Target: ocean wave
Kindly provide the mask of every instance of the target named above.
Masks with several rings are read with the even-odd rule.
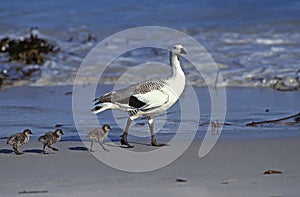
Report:
[[[187,34],[192,33],[195,38],[209,51],[216,63],[223,78],[225,86],[269,87],[271,87],[282,90],[293,90],[299,88],[299,78],[300,58],[298,55],[300,51],[300,34],[297,32],[285,32],[277,31],[269,25],[265,25],[263,29],[261,26],[258,32],[253,33],[250,28],[245,28],[239,31],[230,31],[210,29],[193,29],[185,30]],[[8,62],[2,54],[0,69],[2,76],[9,75],[11,80],[12,85],[18,77],[23,80],[27,80],[29,84],[37,86],[60,85],[72,85],[78,69],[88,52],[96,46],[98,42],[95,36],[86,31],[72,29],[66,38],[62,39],[55,38],[44,33],[40,33],[41,37],[50,40],[55,43],[60,47],[60,51],[54,56],[46,56],[47,59],[33,77],[21,78],[20,73],[7,69],[19,63],[13,62]],[[148,62],[159,62],[163,64],[168,64],[168,52],[160,49],[146,48],[130,51],[116,58],[119,48],[129,42],[139,42],[139,37],[132,41],[129,37],[125,43],[124,40],[116,40],[112,43],[106,43],[106,53],[101,55],[107,59],[115,59],[111,65],[101,65],[101,62],[95,62],[94,66],[108,66],[100,78],[91,68],[84,76],[95,79],[95,83],[115,84],[127,71],[140,64],[144,64]],[[194,85],[203,86],[207,85],[190,62],[184,61],[183,68],[187,76],[187,80]],[[28,72],[37,66],[31,65],[22,67],[22,73]],[[134,79],[135,75],[132,75],[126,83],[140,79],[138,76]],[[78,80],[80,84],[85,84],[87,78],[83,78]],[[155,40],[158,42],[167,39],[162,37]],[[204,68],[211,66],[204,64],[200,66]],[[9,36],[19,38],[15,35],[22,33],[17,33]],[[166,71],[163,75],[168,75],[170,71]],[[0,35],[1,38],[8,35]]]

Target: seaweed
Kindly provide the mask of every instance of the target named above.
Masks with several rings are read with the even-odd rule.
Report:
[[[265,124],[272,123],[281,122],[281,121],[290,119],[295,118],[295,122],[299,122],[300,120],[300,111],[299,113],[285,117],[277,119],[268,120],[262,121],[256,121],[258,122],[253,121],[249,123],[246,124],[246,126],[256,126],[261,124]]]
[[[20,62],[24,64],[35,64],[42,65],[45,61],[45,54],[52,53],[56,53],[60,50],[59,49],[58,47],[50,43],[46,39],[40,38],[38,37],[37,28],[31,28],[30,35],[31,36],[23,38],[16,39],[12,39],[8,37],[1,39],[0,44],[0,52],[4,53],[8,53],[9,57],[9,61],[16,61]]]
[[[4,87],[14,86],[18,84],[21,85],[25,83],[29,80],[33,80],[40,76],[40,67],[44,64],[47,59],[45,55],[50,53],[55,54],[61,49],[53,44],[51,44],[48,40],[39,37],[38,28],[31,28],[29,36],[22,38],[15,38],[5,37],[0,40],[0,56],[1,60],[0,65],[0,88],[6,88]]]

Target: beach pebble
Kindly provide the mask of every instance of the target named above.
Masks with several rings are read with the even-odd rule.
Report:
[[[183,178],[178,178],[177,177],[176,182],[182,183],[183,182],[187,182],[187,180]]]
[[[275,174],[282,174],[282,172],[278,170],[267,170],[262,174],[266,175]]]
[[[224,181],[220,182],[220,184],[229,184],[229,182],[227,181]]]

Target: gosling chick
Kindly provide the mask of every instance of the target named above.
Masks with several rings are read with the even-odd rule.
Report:
[[[93,143],[96,141],[98,141],[101,146],[105,151],[110,151],[104,147],[102,143],[103,143],[103,139],[108,136],[109,131],[111,130],[110,125],[106,124],[105,123],[102,127],[101,129],[101,127],[93,128],[89,133],[87,136],[91,141],[90,153],[91,152],[93,152],[92,146],[93,148]]]
[[[39,141],[43,143],[43,152],[44,154],[48,154],[45,149],[46,149],[46,146],[50,148],[54,151],[58,151],[58,149],[51,146],[53,144],[61,140],[62,135],[64,135],[63,131],[60,129],[56,129],[54,132],[52,131],[47,132],[45,135],[39,137],[38,140]]]
[[[16,155],[19,155],[24,154],[18,150],[18,147],[24,144],[29,142],[29,138],[31,134],[33,134],[31,130],[27,129],[26,128],[23,132],[19,133],[13,135],[8,138],[7,143],[8,144],[12,145],[14,151]]]

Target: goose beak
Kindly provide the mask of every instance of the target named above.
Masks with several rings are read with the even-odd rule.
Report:
[[[180,54],[182,54],[187,55],[186,51],[182,48],[181,47]]]

